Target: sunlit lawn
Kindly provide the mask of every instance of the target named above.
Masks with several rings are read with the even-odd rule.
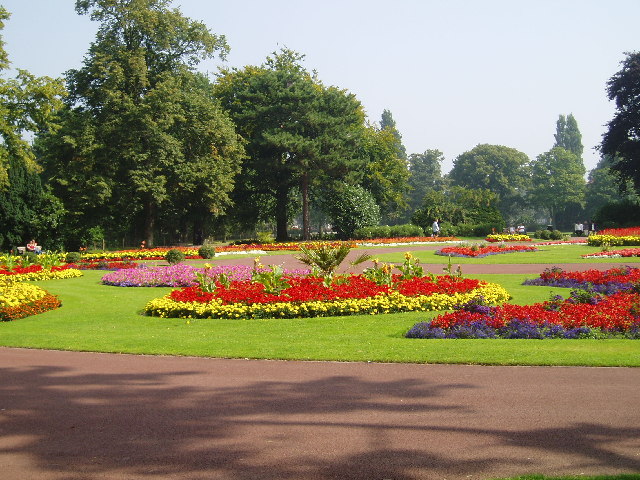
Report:
[[[640,342],[629,340],[426,340],[406,339],[402,336],[414,323],[432,318],[436,313],[417,313],[300,319],[244,320],[206,320],[162,319],[143,316],[139,313],[148,300],[168,293],[171,288],[132,288],[105,286],[99,282],[104,272],[86,271],[84,278],[39,282],[43,287],[62,298],[63,306],[57,310],[12,322],[0,323],[0,345],[8,346],[67,350],[240,358],[435,363],[499,364],[504,365],[579,365],[640,366]],[[512,293],[514,303],[525,304],[546,300],[554,291],[567,294],[567,290],[542,287],[526,287],[521,284],[526,275],[477,275],[483,279],[502,284]]]
[[[602,248],[578,244],[566,244],[562,245],[539,246],[538,251],[528,252],[517,252],[494,255],[478,258],[451,257],[451,262],[457,264],[556,264],[579,263],[620,263],[624,264],[635,263],[640,263],[640,257],[614,258],[582,258],[581,255],[591,253],[600,252]],[[449,257],[436,255],[434,249],[426,250],[411,249],[409,244],[406,248],[423,263],[445,264],[449,263]],[[404,259],[404,254],[400,251],[390,253],[381,253],[375,256],[382,262],[401,263]],[[613,247],[612,251],[629,247]],[[454,246],[454,244],[446,246]]]

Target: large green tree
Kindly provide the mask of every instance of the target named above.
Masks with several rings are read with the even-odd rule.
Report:
[[[640,52],[627,53],[622,63],[622,68],[610,78],[607,84],[607,91],[609,100],[615,101],[616,111],[613,118],[608,124],[600,146],[601,152],[613,159],[610,168],[618,173],[622,180],[627,179],[632,181],[636,190],[640,192]]]
[[[411,154],[408,159],[409,177],[408,182],[410,189],[407,195],[408,199],[409,210],[411,214],[423,205],[423,200],[425,195],[428,190],[436,190],[440,188],[443,182],[442,173],[442,164],[444,160],[444,154],[438,150],[434,149],[429,149],[422,153],[418,154]]]
[[[36,77],[24,70],[19,69],[16,78],[3,78],[10,64],[8,55],[4,48],[4,42],[0,36],[0,188],[7,187],[9,178],[8,170],[11,159],[17,159],[31,171],[37,171],[38,167],[30,143],[25,137],[31,134],[46,130],[54,129],[56,125],[54,121],[56,111],[63,106],[61,98],[66,94],[62,80],[45,77]],[[4,29],[4,21],[10,18],[10,14],[4,7],[0,6],[0,30]]]
[[[555,142],[554,147],[560,147],[571,152],[582,160],[583,149],[582,138],[577,122],[572,113],[567,116],[560,114],[556,124]]]
[[[288,237],[287,226],[294,213],[292,206],[295,194],[299,192],[302,205],[304,239],[310,236],[309,205],[314,189],[323,187],[337,179],[356,184],[362,178],[364,123],[364,113],[360,102],[351,94],[335,87],[326,87],[302,66],[304,56],[290,50],[284,49],[268,57],[262,66],[248,66],[242,69],[223,70],[216,86],[216,94],[236,124],[239,132],[246,141],[247,156],[233,196],[244,205],[236,211],[240,222],[249,226],[261,219],[276,218],[276,239],[285,241]]]
[[[487,189],[498,195],[498,207],[503,215],[507,217],[514,212],[514,207],[522,205],[523,200],[530,185],[530,176],[529,159],[526,154],[510,147],[495,145],[482,144],[458,156],[454,161],[454,165],[448,176],[454,185],[475,189]]]
[[[229,196],[243,151],[233,125],[215,99],[210,81],[193,70],[200,60],[226,54],[228,47],[224,38],[210,32],[204,24],[184,17],[178,9],[169,9],[169,0],[77,0],[76,10],[101,23],[81,69],[68,71],[67,77],[70,99],[64,116],[65,128],[60,134],[42,139],[42,149],[48,177],[78,220],[86,225],[98,221],[116,233],[137,232],[152,247],[155,233],[165,228],[178,229],[173,220],[185,211],[197,216],[195,222],[201,225],[206,216],[219,215],[231,204]],[[201,239],[200,227],[194,225],[194,240]],[[95,220],[96,209],[102,212],[102,219]],[[165,225],[158,225],[158,220],[165,218]]]
[[[584,177],[586,172],[583,163],[580,158],[573,153],[561,147],[555,147],[548,151],[538,156],[532,164],[532,181],[531,198],[532,202],[547,213],[552,224],[556,226],[560,223],[563,228],[581,220],[580,216],[584,207],[586,183]]]

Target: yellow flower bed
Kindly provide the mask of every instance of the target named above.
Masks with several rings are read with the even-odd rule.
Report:
[[[0,309],[3,309],[7,307],[15,307],[27,303],[38,300],[46,296],[47,292],[39,286],[23,283],[17,283],[9,285],[0,286]]]
[[[170,249],[168,248],[159,248],[155,249],[124,250],[109,252],[107,251],[82,254],[82,259],[89,260],[103,260],[124,259],[122,258],[143,260],[145,259],[157,257],[164,257]],[[173,247],[181,252],[186,256],[198,256],[198,248],[177,247]]]
[[[393,292],[388,295],[380,295],[364,299],[354,299],[324,302],[320,301],[297,303],[286,302],[248,305],[242,304],[223,305],[221,301],[215,300],[209,303],[187,302],[178,302],[167,296],[152,300],[144,307],[147,315],[169,318],[217,318],[236,319],[259,318],[296,318],[393,313],[415,311],[449,310],[455,305],[464,303],[481,294],[489,304],[501,304],[511,297],[501,285],[488,283],[469,292],[450,295],[438,294],[409,297]]]
[[[528,235],[520,234],[491,234],[486,236],[486,241],[491,242],[505,242],[526,241],[531,241],[531,239]]]
[[[0,275],[0,286],[5,285],[28,281],[37,281],[57,279],[64,279],[82,277],[83,275],[81,271],[77,269],[64,269],[66,270],[57,271],[43,270],[39,272],[13,275]]]
[[[601,235],[596,234],[588,237],[587,245],[596,246],[608,245],[611,246],[640,246],[640,236],[631,235],[627,236]]]

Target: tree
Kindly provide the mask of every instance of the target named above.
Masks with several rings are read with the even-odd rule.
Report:
[[[443,180],[441,166],[444,159],[444,154],[438,150],[430,149],[420,154],[411,154],[408,159],[409,177],[408,182],[410,189],[408,196],[409,211],[413,212],[422,206],[424,197],[427,191],[440,188]]]
[[[364,164],[361,185],[372,194],[380,208],[381,214],[387,222],[395,222],[406,207],[406,192],[408,188],[407,182],[409,175],[406,160],[402,158],[401,153],[398,148],[398,143],[392,129],[388,128],[378,129],[370,126],[365,129],[362,143]]]
[[[381,114],[380,129],[382,131],[389,131],[393,136],[395,140],[394,145],[395,150],[398,157],[406,162],[407,158],[406,150],[402,142],[402,136],[398,130],[394,119],[390,110],[384,109],[382,115]]]
[[[466,235],[483,235],[489,233],[494,229],[501,230],[504,226],[504,220],[497,207],[498,198],[496,194],[486,189],[472,189],[456,186],[447,189],[439,190],[427,190],[423,202],[423,206],[415,212],[411,219],[413,223],[420,226],[426,231],[431,227],[433,221],[437,219],[443,223],[450,224]],[[445,234],[452,233],[444,231]]]
[[[284,49],[269,57],[262,66],[248,66],[243,69],[223,70],[216,86],[216,94],[236,124],[239,132],[246,141],[247,154],[234,194],[235,198],[243,201],[248,208],[235,212],[241,215],[240,222],[247,225],[254,224],[261,218],[276,218],[276,239],[282,241],[288,239],[287,226],[293,214],[292,203],[294,193],[299,192],[302,205],[304,239],[310,238],[309,208],[310,198],[314,189],[328,184],[337,179],[355,183],[362,178],[364,117],[362,106],[355,96],[335,87],[326,87],[302,66],[303,55]]]
[[[640,52],[632,52],[623,60],[621,69],[611,77],[607,84],[608,99],[616,102],[616,112],[613,118],[608,124],[600,146],[601,153],[613,159],[610,168],[619,174],[621,179],[628,179],[632,181],[636,190],[640,192]]]
[[[584,176],[586,172],[582,161],[573,153],[561,147],[554,147],[548,152],[539,155],[532,164],[532,183],[531,198],[532,202],[548,213],[552,225],[557,225],[559,220],[566,226],[571,222],[578,220],[584,206],[585,198],[585,184]],[[563,217],[559,218],[561,213],[567,213]]]
[[[560,115],[556,125],[555,143],[553,147],[561,147],[577,156],[581,161],[583,152],[582,137],[578,127],[577,122],[573,114],[569,114],[568,116]]]
[[[20,159],[15,165],[23,165],[31,171],[37,171],[38,167],[30,143],[25,139],[26,135],[57,128],[54,119],[55,113],[62,105],[61,98],[66,94],[62,80],[45,77],[36,77],[24,70],[18,70],[17,78],[11,79],[0,78],[0,189],[8,187],[9,178],[8,170],[11,159]],[[0,74],[8,68],[9,64],[8,55],[4,48],[4,43],[0,36]],[[0,6],[0,30],[4,29],[4,21],[11,17],[4,7]]]
[[[514,207],[522,204],[530,184],[529,169],[529,159],[527,155],[515,149],[503,146],[483,144],[475,147],[471,150],[460,155],[454,160],[454,165],[448,176],[454,185],[472,189],[487,189],[498,195],[498,208],[506,218],[514,211]]]
[[[169,0],[77,0],[76,10],[100,22],[100,27],[81,68],[67,73],[70,97],[63,119],[68,123],[63,133],[42,139],[48,176],[64,197],[70,199],[77,187],[69,183],[64,172],[69,172],[88,185],[86,205],[77,212],[83,221],[95,208],[93,199],[103,206],[104,224],[119,232],[140,228],[148,246],[154,246],[154,236],[161,226],[156,222],[168,213],[193,212],[201,222],[204,215],[220,215],[230,204],[229,195],[243,152],[232,123],[217,103],[208,80],[193,69],[199,61],[217,54],[224,57],[228,49],[225,39],[210,32],[204,24],[184,17],[178,9],[169,10]]]
[[[367,226],[371,226],[378,225],[380,221],[380,210],[372,194],[361,186],[337,182],[331,190],[333,194],[325,196],[326,200],[324,207],[329,214],[333,226],[337,233],[338,238],[345,239],[353,238],[353,233],[358,229]]]

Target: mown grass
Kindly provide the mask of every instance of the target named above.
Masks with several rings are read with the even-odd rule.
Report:
[[[600,252],[602,248],[584,245],[566,244],[560,245],[539,246],[538,251],[528,252],[518,252],[495,255],[479,258],[451,257],[451,263],[456,264],[555,264],[590,263],[616,263],[627,264],[640,262],[640,257],[614,258],[582,258],[580,255]],[[407,248],[421,263],[438,264],[446,264],[450,261],[448,256],[435,255],[435,250],[412,250],[408,244]],[[400,263],[404,260],[404,252],[389,252],[375,255],[381,262]],[[629,247],[617,247],[610,250],[618,250]]]
[[[640,366],[640,342],[628,340],[425,340],[407,339],[402,336],[414,323],[432,318],[436,313],[415,312],[399,314],[299,319],[241,320],[206,320],[164,319],[142,316],[140,312],[148,300],[168,293],[171,288],[126,288],[101,285],[100,279],[104,272],[87,271],[83,278],[42,282],[38,283],[61,298],[63,305],[60,309],[13,322],[0,323],[0,346],[67,350],[165,355],[302,360],[485,364],[498,365],[577,365],[600,366]],[[524,304],[545,300],[554,292],[568,293],[563,289],[521,286],[521,281],[531,275],[477,275],[476,277],[502,284],[513,294],[513,303]]]

